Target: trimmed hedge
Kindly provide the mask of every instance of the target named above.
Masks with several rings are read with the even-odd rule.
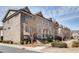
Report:
[[[67,44],[63,42],[55,41],[51,43],[52,47],[64,48],[67,48]]]

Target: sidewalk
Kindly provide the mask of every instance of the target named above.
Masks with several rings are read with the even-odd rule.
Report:
[[[40,50],[42,50],[43,49],[47,47],[45,45],[33,47],[29,47],[26,45],[21,45],[9,44],[0,43],[0,46],[6,46],[15,48],[28,50],[39,52],[44,52]]]
[[[49,47],[51,48],[47,48],[40,51],[42,51],[46,53],[79,53],[79,48],[55,48]]]

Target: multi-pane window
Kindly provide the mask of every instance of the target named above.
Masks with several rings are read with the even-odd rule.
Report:
[[[32,32],[32,28],[27,26],[25,28],[25,32],[27,32],[31,33]]]
[[[22,19],[23,23],[27,23],[27,20],[32,17],[28,16],[29,15],[22,15]]]
[[[25,22],[26,17],[23,15],[22,17],[22,21]]]

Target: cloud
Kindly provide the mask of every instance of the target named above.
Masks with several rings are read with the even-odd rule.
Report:
[[[71,15],[73,16],[64,17],[60,17],[61,21],[65,21],[72,20],[70,21],[75,20],[79,20],[75,18],[79,18],[79,15]]]

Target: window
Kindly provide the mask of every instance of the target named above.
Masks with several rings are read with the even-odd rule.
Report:
[[[25,30],[25,32],[29,32],[29,29],[26,25]]]
[[[30,29],[30,34],[32,32],[32,28],[30,27],[29,31]]]
[[[31,17],[27,15],[22,15],[22,20],[24,23]]]
[[[44,38],[44,33],[43,36]]]
[[[25,16],[22,16],[22,21],[25,22]]]

